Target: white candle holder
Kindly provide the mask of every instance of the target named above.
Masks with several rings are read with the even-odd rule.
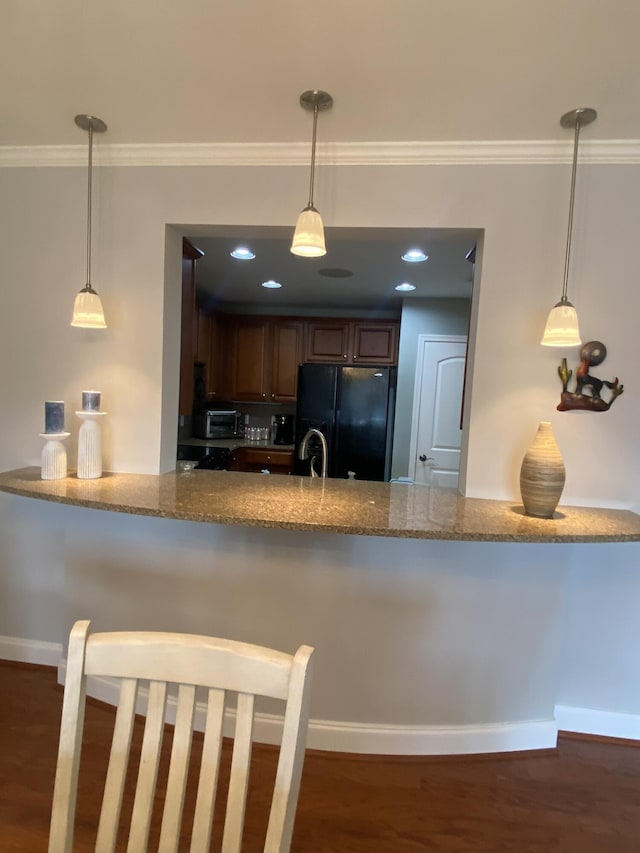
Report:
[[[41,456],[41,479],[46,480],[53,480],[62,479],[67,476],[67,456],[63,441],[70,436],[69,431],[59,433],[40,433],[39,436],[47,440],[43,448]]]
[[[99,421],[107,412],[87,411],[76,411],[76,415],[83,421],[79,431],[78,448],[77,477],[81,479],[93,479],[102,477],[102,451],[101,428]]]

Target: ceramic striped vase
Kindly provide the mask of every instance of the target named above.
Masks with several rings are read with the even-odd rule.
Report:
[[[549,422],[541,422],[534,441],[523,458],[520,475],[520,487],[523,504],[526,514],[541,518],[551,518],[559,502],[565,483],[565,469],[562,457]]]

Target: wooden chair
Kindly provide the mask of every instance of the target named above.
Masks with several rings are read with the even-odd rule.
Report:
[[[250,765],[255,696],[266,696],[285,702],[284,725],[264,846],[264,852],[289,851],[296,809],[306,738],[313,648],[302,646],[292,655],[240,642],[194,635],[151,632],[90,633],[90,621],[79,621],[74,624],[70,636],[48,853],[71,853],[73,844],[76,798],[83,730],[86,682],[89,675],[120,679],[120,691],[95,849],[99,853],[115,850],[135,716],[139,680],[149,681],[148,703],[127,846],[128,853],[144,853],[147,849],[164,727],[168,684],[178,684],[176,715],[160,832],[159,851],[178,851],[188,768],[190,759],[197,686],[207,688],[206,718],[191,838],[191,853],[209,850],[223,736],[222,731],[227,690],[237,694],[235,732],[224,821],[222,852],[227,853],[241,849]]]

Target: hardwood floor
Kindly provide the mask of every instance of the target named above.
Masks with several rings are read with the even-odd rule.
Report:
[[[545,753],[443,758],[366,757],[309,751],[305,762],[292,853],[408,853],[426,851],[468,853],[640,853],[640,746],[562,737],[557,750]],[[46,850],[62,695],[53,669],[0,661],[0,851],[34,853]],[[90,700],[85,735],[87,759],[80,770],[84,778],[78,801],[79,826],[74,851],[92,851],[98,805],[98,779],[108,751],[106,732],[112,718],[112,709]],[[275,754],[272,747],[255,745],[257,774],[250,792],[246,853],[261,850],[258,837],[264,823]]]

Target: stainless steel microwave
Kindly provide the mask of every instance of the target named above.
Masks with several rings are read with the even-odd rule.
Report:
[[[243,422],[242,414],[236,410],[204,410],[194,415],[194,436],[203,439],[213,439],[232,438],[240,436]]]

